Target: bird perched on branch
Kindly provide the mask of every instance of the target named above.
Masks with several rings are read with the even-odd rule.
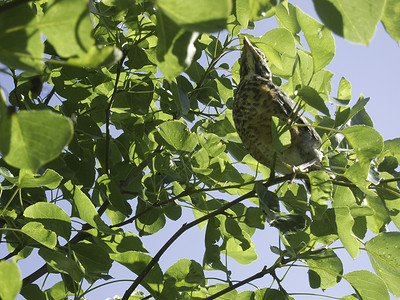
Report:
[[[261,50],[251,44],[248,39],[244,36],[240,67],[240,83],[235,93],[233,108],[233,117],[236,128],[244,146],[257,161],[283,175],[291,173],[295,170],[306,171],[309,167],[322,160],[323,154],[320,148],[322,141],[319,135],[303,116],[299,115],[299,110],[292,99],[278,86],[272,82],[272,75],[267,63],[265,56]],[[276,125],[277,120],[286,127],[286,133],[290,132],[290,144],[280,149],[276,145],[277,136]]]

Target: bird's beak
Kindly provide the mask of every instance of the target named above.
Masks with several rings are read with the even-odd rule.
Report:
[[[246,49],[248,50],[253,49],[253,46],[252,45],[246,36],[244,36],[243,43],[243,45],[242,50]]]
[[[258,57],[259,56],[254,47],[245,35],[243,39],[243,43],[242,52],[252,53],[251,54],[256,57]]]

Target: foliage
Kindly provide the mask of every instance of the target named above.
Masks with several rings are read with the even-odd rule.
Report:
[[[398,166],[400,139],[385,141],[374,128],[365,108],[369,98],[361,97],[350,107],[351,85],[344,77],[340,82],[337,98],[331,95],[331,72],[324,69],[335,56],[335,44],[332,32],[354,42],[368,44],[374,34],[377,22],[381,19],[392,38],[399,41],[398,1],[356,1],[324,0],[314,1],[323,25],[290,3],[271,0],[215,0],[191,1],[169,0],[88,0],[0,1],[0,60],[5,67],[0,70],[12,78],[15,86],[8,96],[0,95],[0,161],[1,187],[0,216],[2,251],[7,253],[0,262],[0,297],[5,300],[12,299],[19,293],[27,299],[64,299],[69,295],[82,300],[90,290],[86,290],[87,283],[96,285],[102,279],[112,283],[108,274],[111,266],[119,263],[132,271],[133,283],[123,293],[123,299],[140,299],[149,295],[157,299],[271,299],[293,299],[285,290],[285,279],[277,276],[276,271],[300,264],[308,267],[310,287],[326,290],[345,280],[355,288],[355,294],[344,296],[348,299],[389,299],[389,291],[399,298],[400,262],[400,232],[386,232],[389,222],[400,228],[400,198]],[[258,38],[245,34],[266,54],[277,84],[282,77],[286,82],[281,85],[315,120],[313,124],[323,139],[324,170],[297,174],[297,178],[310,181],[310,196],[301,182],[290,183],[292,176],[274,177],[268,168],[257,164],[242,146],[232,121],[233,91],[239,80],[239,64],[226,57],[239,58],[239,38],[260,19],[275,17],[279,25]],[[274,226],[280,238],[279,245],[270,245],[277,261],[250,277],[234,284],[235,274],[230,271],[222,256],[227,255],[243,265],[258,259],[252,239],[255,231]],[[203,263],[181,258],[164,271],[158,264],[164,253],[180,236],[196,225],[206,231]],[[342,263],[331,244],[338,240],[354,259],[361,250],[367,251],[376,274],[362,269],[344,274]],[[168,219],[183,223],[182,227],[154,255],[145,249],[140,237],[162,233]],[[23,260],[42,260],[43,266],[22,280],[17,262]],[[238,293],[237,288],[265,276],[277,283]],[[41,288],[35,281],[49,273],[59,274],[59,283]],[[227,283],[209,283],[211,270],[226,272]],[[183,220],[182,209],[192,209],[194,220]],[[337,107],[332,114],[328,108],[327,102]],[[374,236],[365,242],[368,229]]]

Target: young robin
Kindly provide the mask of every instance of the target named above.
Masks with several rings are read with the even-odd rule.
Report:
[[[251,44],[248,39],[244,37],[241,57],[240,72],[240,82],[234,96],[233,117],[236,128],[244,146],[256,160],[270,168],[275,164],[275,171],[283,175],[291,173],[296,170],[305,171],[311,166],[322,160],[323,154],[320,148],[322,142],[321,138],[313,127],[303,125],[309,125],[308,121],[302,116],[298,114],[293,100],[278,86],[272,82],[272,75],[267,63],[265,56],[261,50]],[[291,140],[291,145],[280,153],[275,150],[271,125],[273,116],[288,124]]]

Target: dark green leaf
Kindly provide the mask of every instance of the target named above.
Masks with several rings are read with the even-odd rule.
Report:
[[[83,279],[84,273],[83,271],[74,259],[67,257],[60,251],[50,250],[46,248],[41,248],[38,253],[47,263],[51,267],[56,270],[62,273],[69,275],[75,282],[79,282]]]
[[[76,256],[85,269],[85,273],[107,273],[111,267],[112,261],[107,252],[103,248],[98,245],[87,242],[80,242],[76,244],[71,246]]]
[[[325,115],[329,115],[329,110],[325,104],[325,102],[321,96],[320,96],[316,90],[308,86],[303,86],[298,92],[298,96],[307,104],[321,112],[325,114]]]
[[[134,251],[127,251],[127,252],[116,254],[111,254],[110,257],[114,260],[118,262],[123,265],[136,274],[139,275],[148,264],[152,257],[146,254]],[[156,296],[162,289],[162,284],[163,274],[158,264],[156,264],[150,271],[145,278],[141,283],[144,288],[154,296]]]
[[[7,11],[0,13],[0,61],[4,64],[10,67],[24,69],[39,72],[43,69],[42,59],[44,46],[41,39],[41,35],[32,9],[28,3],[23,3]]]

